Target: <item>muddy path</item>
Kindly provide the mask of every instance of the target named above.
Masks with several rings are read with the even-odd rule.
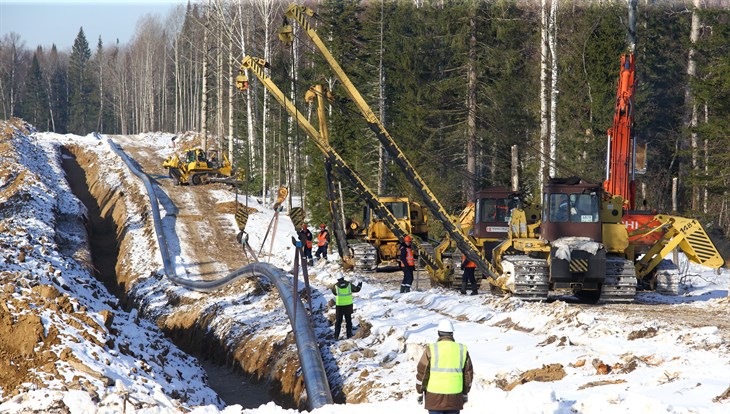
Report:
[[[163,226],[175,228],[172,232],[168,232],[168,237],[173,233],[177,235],[177,243],[170,243],[171,254],[178,256],[177,267],[178,275],[197,280],[212,280],[226,276],[231,271],[248,263],[236,241],[237,230],[234,219],[235,207],[233,203],[224,204],[217,200],[212,192],[230,191],[230,187],[216,183],[201,186],[175,185],[174,181],[167,176],[167,172],[162,167],[163,159],[150,149],[148,142],[135,143],[133,136],[110,136],[159,186],[158,196],[165,210],[163,214]],[[186,251],[186,258],[179,258],[182,249]]]

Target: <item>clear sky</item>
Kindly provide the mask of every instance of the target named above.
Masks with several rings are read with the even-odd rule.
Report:
[[[93,1],[85,0],[43,0],[0,0],[0,38],[11,32],[17,32],[28,49],[34,49],[38,44],[48,48],[54,42],[59,50],[70,50],[81,26],[91,49],[95,48],[100,34],[105,45],[111,45],[118,39],[121,44],[128,43],[134,32],[138,19],[147,14],[158,14],[164,22],[169,12],[178,4],[187,4],[187,0],[119,0],[111,1],[97,0]]]

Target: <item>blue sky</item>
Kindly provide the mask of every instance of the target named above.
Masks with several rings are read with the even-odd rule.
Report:
[[[134,32],[138,19],[147,14],[157,14],[164,20],[170,11],[178,4],[187,4],[187,0],[170,0],[78,1],[0,0],[0,38],[11,32],[18,33],[28,49],[33,49],[40,44],[45,48],[55,43],[59,50],[70,50],[81,26],[93,51],[101,34],[104,45],[111,45],[118,39],[121,44],[128,43]]]

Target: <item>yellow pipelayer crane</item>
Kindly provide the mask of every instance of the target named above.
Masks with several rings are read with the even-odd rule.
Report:
[[[408,234],[402,227],[401,223],[364,182],[347,164],[341,157],[330,145],[327,139],[323,138],[319,132],[308,122],[305,116],[298,111],[296,107],[282,92],[264,72],[267,62],[260,58],[247,56],[243,59],[240,72],[236,79],[236,85],[239,90],[245,89],[248,79],[245,74],[245,70],[251,70],[269,92],[288,112],[311,139],[339,175],[349,181],[359,195],[367,202],[371,209],[380,216],[400,241]],[[431,277],[435,280],[445,280],[452,271],[451,266],[440,261],[428,253],[421,242],[414,238],[414,245],[419,249],[420,257],[425,263]],[[321,87],[315,94],[321,98],[323,94]],[[324,111],[320,111],[320,116],[324,116]]]
[[[354,85],[327,48],[309,22],[308,18],[315,16],[315,12],[308,7],[292,4],[285,13],[286,17],[297,21],[315,45],[332,69],[335,75],[342,83],[346,92],[361,112],[370,128],[387,151],[401,169],[413,187],[417,190],[432,213],[443,225],[448,235],[469,260],[477,264],[478,269],[485,275],[489,276],[490,283],[495,286],[501,287],[498,271],[483,256],[481,251],[465,232],[462,227],[459,218],[451,216],[444,208],[382,124]],[[290,38],[292,34],[292,28],[286,22],[279,35],[283,39]],[[450,273],[436,277],[436,281],[451,284],[454,275]],[[420,253],[424,253],[424,249],[419,249]]]

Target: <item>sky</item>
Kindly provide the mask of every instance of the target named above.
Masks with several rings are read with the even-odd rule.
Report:
[[[147,14],[157,14],[164,20],[170,11],[179,4],[186,4],[188,0],[126,0],[122,1],[56,0],[0,0],[0,38],[12,32],[18,33],[28,49],[33,49],[39,45],[49,48],[54,42],[59,50],[70,50],[81,26],[91,48],[95,48],[100,35],[105,46],[113,44],[118,40],[122,44],[128,43],[134,32],[138,19]]]

